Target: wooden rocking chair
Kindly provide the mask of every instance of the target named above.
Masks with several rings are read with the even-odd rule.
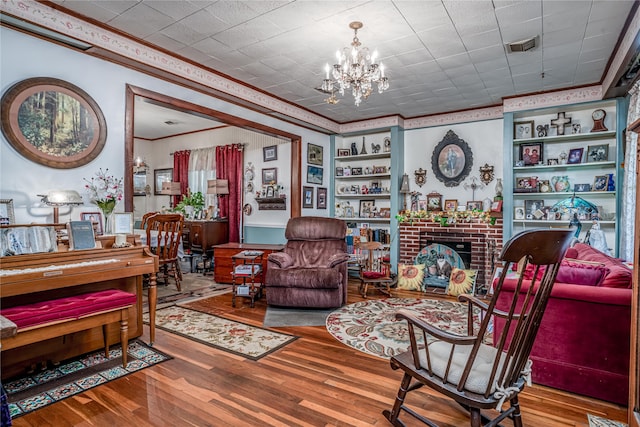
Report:
[[[504,264],[502,272],[495,286],[491,300],[484,301],[469,295],[461,295],[457,299],[468,304],[468,332],[466,337],[443,331],[414,316],[410,311],[400,309],[395,318],[407,320],[411,345],[408,351],[391,358],[391,369],[403,369],[404,375],[393,408],[382,412],[394,426],[404,426],[399,417],[403,411],[432,427],[437,426],[422,414],[404,404],[407,393],[418,389],[425,385],[453,399],[469,412],[471,427],[496,426],[504,419],[511,419],[515,427],[522,427],[522,422],[517,395],[530,380],[532,365],[529,357],[560,263],[573,237],[573,230],[546,229],[521,232],[505,244],[500,258]],[[517,280],[517,290],[507,313],[495,308],[507,274],[513,274],[512,267],[522,261],[533,265],[534,277],[530,287],[523,283],[522,275]],[[487,334],[495,317],[504,318],[505,326],[501,334],[490,339]],[[482,320],[477,331],[473,330],[473,315],[479,308]],[[507,409],[502,408],[505,402],[509,403]]]
[[[363,298],[367,298],[367,293],[369,285],[371,285],[386,295],[391,296],[391,286],[395,280],[391,277],[389,253],[381,242],[363,242],[355,244],[358,251],[359,276],[360,282],[359,290]]]
[[[178,250],[182,239],[183,217],[181,214],[159,214],[149,217],[146,231],[147,237],[147,243],[149,247],[154,254],[158,255],[160,271],[164,279],[165,285],[168,285],[168,276],[172,275],[176,283],[177,290],[181,292],[181,286],[182,274],[178,257]]]

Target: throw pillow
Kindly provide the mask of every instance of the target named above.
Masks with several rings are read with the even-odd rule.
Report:
[[[413,290],[421,290],[422,282],[423,282],[425,265],[421,264],[414,265],[398,264],[398,289]]]
[[[556,283],[564,283],[591,286],[600,286],[609,272],[609,269],[600,264],[577,260],[570,260],[565,258],[562,262],[557,274],[556,279]]]
[[[606,276],[600,286],[605,287],[627,288],[631,288],[632,284],[632,270],[626,266],[623,262],[615,258],[609,256],[586,244],[579,243],[574,246],[578,254],[577,259],[582,260],[600,262],[611,271]]]
[[[474,286],[477,274],[476,270],[465,270],[454,267],[451,272],[447,293],[449,295],[457,296],[463,294],[468,294],[473,293]]]

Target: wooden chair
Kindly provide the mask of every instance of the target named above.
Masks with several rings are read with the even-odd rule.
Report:
[[[356,244],[359,268],[360,292],[364,298],[366,298],[369,285],[371,285],[386,295],[391,296],[391,286],[394,282],[394,278],[391,277],[389,253],[381,242],[362,242]]]
[[[178,291],[181,291],[180,281],[182,280],[182,274],[178,257],[178,251],[182,236],[183,218],[182,214],[157,214],[149,218],[146,230],[147,244],[153,253],[159,256],[159,262],[160,272],[164,278],[166,286],[170,275],[174,278]]]
[[[386,418],[395,426],[405,425],[399,418],[402,410],[430,426],[436,425],[423,414],[405,405],[406,394],[426,385],[454,400],[469,412],[471,427],[496,426],[504,419],[511,419],[515,427],[522,427],[522,422],[517,395],[530,380],[532,365],[529,357],[560,263],[573,237],[573,230],[550,229],[525,231],[512,238],[504,247],[500,257],[504,265],[490,300],[484,301],[469,295],[461,295],[457,299],[468,304],[468,329],[466,337],[443,331],[427,323],[406,310],[400,310],[396,315],[397,320],[407,320],[411,345],[409,350],[390,359],[392,369],[401,369],[405,372],[392,410],[382,411]],[[508,311],[504,312],[495,308],[505,280],[520,260],[533,265],[534,278],[530,287],[523,283],[523,277],[508,279],[517,281],[517,287],[526,292],[515,292],[516,298],[512,300]],[[499,336],[488,337],[494,317],[503,318],[506,324]],[[475,317],[481,314],[478,328],[474,332],[473,319],[475,310]],[[504,402],[509,402],[509,406],[504,410]]]

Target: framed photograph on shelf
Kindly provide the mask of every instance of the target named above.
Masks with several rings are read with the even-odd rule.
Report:
[[[515,193],[530,192],[538,192],[537,182],[537,178],[533,177],[517,177],[516,180]]]
[[[154,195],[162,195],[162,184],[165,182],[173,182],[173,168],[169,168],[165,169],[154,169]]]
[[[586,192],[591,191],[591,184],[585,183],[581,183],[583,184],[574,184],[574,192]]]
[[[266,185],[277,182],[277,168],[263,168],[262,171],[262,185]]]
[[[418,209],[422,211],[424,211],[428,210],[427,207],[427,200],[419,199],[418,202]]]
[[[322,185],[323,183],[323,168],[308,165],[307,168],[307,183],[313,184],[317,184]]]
[[[544,201],[536,199],[534,200],[524,200],[525,208],[525,219],[538,219],[540,218],[536,218],[537,214],[537,211],[541,210],[544,206]]]
[[[538,142],[536,143],[532,143],[520,144],[519,148],[520,150],[520,161],[522,161],[523,166],[530,166],[537,165],[544,162],[543,151],[543,142]]]
[[[500,212],[502,211],[502,207],[503,201],[501,200],[497,200],[499,201],[493,201],[490,209],[492,213],[493,212]]]
[[[360,200],[359,207],[359,216],[367,218],[370,217],[371,213],[372,213],[372,209],[375,205],[375,200]]]
[[[317,209],[327,209],[327,188],[321,187],[319,187],[317,191]]]
[[[442,195],[438,193],[434,192],[430,192],[432,193],[427,194],[426,198],[427,202],[427,210],[430,211],[441,211],[442,209]]]
[[[302,207],[305,208],[313,208],[314,187],[308,186],[303,186],[303,203]]]
[[[343,167],[336,167],[335,171],[336,169],[335,175],[336,177],[340,177],[343,176],[344,172],[344,171]]]
[[[353,218],[354,216],[354,211],[352,206],[345,206],[344,209],[344,217],[347,218]]]
[[[600,144],[598,145],[592,145],[588,146],[587,150],[586,163],[593,162],[597,162],[608,161],[609,144]]]
[[[521,121],[517,122],[514,122],[514,139],[527,139],[533,137],[534,121]]]
[[[352,167],[351,170],[351,175],[354,176],[359,176],[363,174],[363,168],[361,167]]]
[[[514,208],[514,219],[519,220],[524,220],[525,218],[525,208],[521,206],[519,206]]]
[[[380,217],[383,218],[390,218],[390,208],[384,207],[382,208],[380,208]],[[424,201],[423,201],[421,202],[426,202]]]
[[[338,149],[337,152],[337,157],[342,157],[349,156],[351,153],[349,149]]]
[[[458,205],[458,201],[456,200],[449,199],[444,201],[444,211],[451,212],[453,212],[457,210]]]
[[[574,148],[569,151],[569,155],[567,160],[567,164],[578,164],[582,163],[582,158],[584,150],[584,148]]]
[[[0,225],[10,225],[15,223],[15,215],[14,210],[13,199],[0,199]]]
[[[274,146],[263,147],[263,160],[264,162],[273,161],[277,160],[277,145],[272,145]]]
[[[482,210],[483,208],[483,202],[481,201],[467,201],[466,204],[466,209],[467,211],[478,210]]]
[[[602,176],[597,176],[594,178],[593,191],[607,191],[608,177],[607,175],[600,175]]]
[[[133,224],[134,226],[133,213],[131,212],[118,212],[112,214],[113,220],[113,234],[133,234]]]
[[[321,146],[309,143],[307,146],[307,163],[309,164],[323,166],[323,147]]]
[[[548,159],[547,160],[547,165],[552,166],[559,165],[559,159],[557,158],[550,158]]]
[[[80,219],[83,221],[89,221],[94,224],[97,224],[94,226],[97,235],[103,235],[102,220],[102,213],[99,211],[92,211],[90,212],[82,212],[80,215]]]

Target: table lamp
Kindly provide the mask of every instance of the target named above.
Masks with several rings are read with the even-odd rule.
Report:
[[[163,181],[162,186],[160,193],[164,195],[175,196],[181,195],[180,182],[164,182]],[[170,206],[172,209],[173,205],[173,202],[174,198],[170,197]]]
[[[55,224],[59,223],[59,206],[76,206],[81,205],[84,203],[79,193],[74,190],[51,190],[45,195],[37,195],[42,198],[41,201],[47,205],[53,207],[53,223]]]
[[[219,211],[219,202],[217,196],[222,195],[229,195],[229,181],[225,179],[218,179],[214,180],[207,180],[207,194],[211,194],[216,195],[215,218],[220,218]]]
[[[406,195],[410,193],[409,179],[407,174],[405,173],[402,178],[400,190],[401,195],[402,193],[403,201],[403,211],[406,210]]]

